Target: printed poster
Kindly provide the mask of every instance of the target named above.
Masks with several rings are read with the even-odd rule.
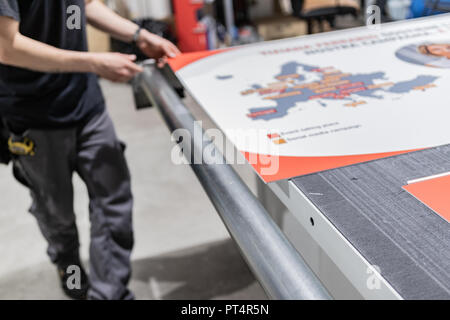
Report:
[[[265,182],[271,182],[450,143],[450,14],[382,25],[377,29],[365,27],[238,47],[226,50],[185,54],[169,63],[187,89],[234,145],[246,158]]]

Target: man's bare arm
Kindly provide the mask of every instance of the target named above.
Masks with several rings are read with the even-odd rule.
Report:
[[[91,72],[87,56],[80,52],[75,52],[63,50],[53,47],[23,36],[19,32],[19,23],[11,18],[5,17],[0,17],[0,63],[31,69],[36,71],[49,72],[75,72],[73,71],[87,72]]]
[[[141,68],[133,63],[134,56],[125,55],[114,53],[92,53],[64,50],[51,46],[24,36],[19,31],[19,23],[11,18],[0,16],[0,63],[42,72],[94,72],[101,76],[114,81],[126,81],[142,70]]]
[[[109,34],[115,38],[125,42],[132,42],[138,28],[138,25],[118,15],[101,2],[97,0],[86,0],[86,14],[89,23],[96,28]],[[142,30],[139,35],[137,42],[140,49],[148,56],[157,59],[173,58],[180,53],[177,47],[170,42],[156,35],[151,33],[146,30]]]

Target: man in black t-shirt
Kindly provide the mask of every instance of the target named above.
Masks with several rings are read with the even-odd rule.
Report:
[[[180,51],[170,42],[139,28],[136,24],[120,17],[97,0],[0,0],[0,114],[11,135],[10,142],[18,141],[23,149],[18,151],[12,147],[14,172],[20,181],[29,187],[33,201],[30,211],[37,219],[41,231],[48,243],[48,255],[57,266],[64,292],[74,298],[109,299],[130,299],[134,297],[127,287],[131,271],[130,256],[133,244],[132,219],[132,198],[129,173],[123,151],[123,144],[117,139],[113,125],[105,108],[103,96],[97,81],[98,76],[117,82],[126,82],[143,70],[134,63],[135,56],[116,53],[87,53],[86,27],[88,23],[122,41],[133,42],[147,55],[162,62],[167,58],[176,56]],[[89,282],[80,262],[78,236],[73,208],[72,172],[77,172],[86,184],[90,199],[91,240],[90,247],[90,267]],[[79,275],[80,281],[73,277]]]

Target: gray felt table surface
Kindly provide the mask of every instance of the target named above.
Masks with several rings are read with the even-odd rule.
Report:
[[[371,264],[379,267],[383,276],[404,299],[450,299],[450,224],[401,188],[407,181],[450,171],[450,145],[439,147],[346,167],[331,170],[315,174],[294,178],[293,181],[299,188]]]

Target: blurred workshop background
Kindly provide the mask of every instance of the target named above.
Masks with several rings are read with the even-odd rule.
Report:
[[[135,199],[134,221],[136,238],[136,245],[133,255],[134,272],[131,285],[138,299],[264,299],[265,295],[246,265],[192,171],[184,166],[177,166],[171,162],[170,154],[173,147],[168,130],[155,109],[136,110],[131,86],[102,81],[102,86],[112,118],[115,122],[120,138],[127,143],[127,155],[132,174]],[[207,50],[361,26],[366,24],[367,8],[375,4],[380,8],[381,22],[385,22],[441,13],[450,10],[450,1],[400,0],[207,0],[110,0],[104,2],[121,15],[137,22],[143,27],[176,43],[183,52]],[[46,253],[46,243],[40,234],[34,218],[27,211],[31,201],[26,190],[12,178],[11,167],[1,166],[0,171],[0,191],[2,195],[2,213],[0,217],[0,299],[65,299],[64,294],[59,290],[54,267],[49,262]],[[88,260],[89,225],[87,192],[79,177],[74,177],[75,195],[75,206],[80,234],[83,260]],[[89,49],[96,52],[112,51],[136,52],[133,46],[112,39],[89,27]],[[256,192],[252,170],[241,166],[238,171]],[[295,222],[286,219],[287,236],[295,237],[294,233],[289,234],[289,226],[295,229]],[[187,96],[187,103],[195,110],[195,103]]]

